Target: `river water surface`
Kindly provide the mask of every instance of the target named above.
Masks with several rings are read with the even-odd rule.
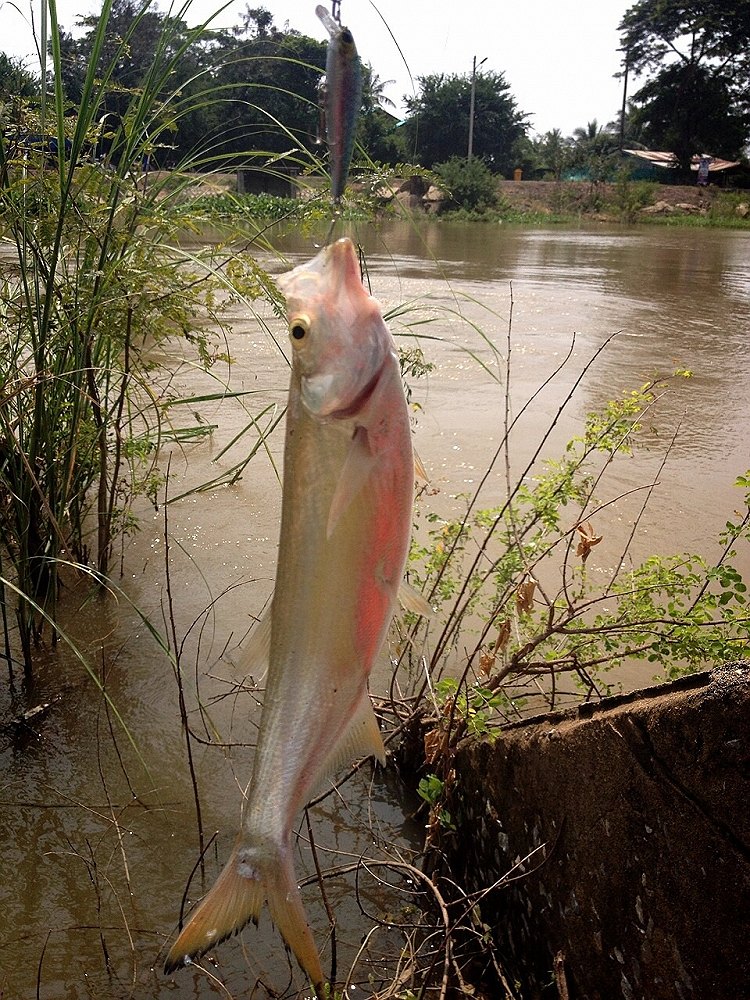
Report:
[[[1,691],[0,710],[7,719],[42,701],[52,708],[33,729],[9,726],[3,729],[0,802],[0,894],[4,918],[0,936],[0,996],[23,998],[266,996],[267,989],[294,994],[305,986],[266,918],[197,967],[165,978],[160,969],[200,847],[193,790],[186,758],[174,671],[153,632],[178,650],[195,741],[193,751],[205,844],[216,833],[206,853],[206,882],[211,883],[232,846],[258,718],[256,693],[245,679],[237,645],[265,604],[272,588],[280,508],[281,433],[274,433],[236,483],[192,492],[165,508],[140,510],[140,531],[124,548],[122,593],[107,602],[70,595],[65,627],[81,641],[109,701],[63,644],[44,658],[33,691]],[[421,347],[434,371],[413,383],[416,447],[430,477],[428,510],[447,517],[461,510],[460,494],[473,494],[503,436],[506,362],[510,345],[510,413],[515,415],[571,352],[570,359],[523,416],[511,436],[509,465],[520,472],[592,355],[607,342],[564,411],[542,453],[552,455],[582,427],[587,412],[657,376],[688,368],[694,377],[677,380],[649,413],[644,445],[634,457],[613,463],[602,500],[658,480],[633,542],[632,557],[690,549],[714,555],[718,533],[743,499],[733,480],[750,466],[747,426],[750,415],[750,233],[665,228],[532,229],[501,226],[388,224],[351,233],[364,249],[372,291],[392,318],[389,324],[400,345]],[[392,974],[411,922],[411,874],[399,864],[418,852],[423,830],[411,816],[416,803],[393,775],[365,769],[311,813],[321,867],[332,872],[327,884],[328,903],[337,916],[336,949],[340,981],[355,964],[347,996],[367,996]],[[164,456],[173,499],[227,473],[282,411],[289,366],[263,324],[286,346],[285,325],[265,307],[260,318],[243,305],[233,314],[231,389],[250,393],[241,400],[196,405],[202,420],[218,426],[210,437]],[[592,572],[604,572],[617,561],[642,503],[641,495],[608,507],[594,526],[604,538],[591,557]],[[304,900],[327,966],[333,952],[320,890],[310,886]],[[277,272],[314,254],[313,238],[288,235],[280,243],[288,264],[267,260]],[[182,366],[175,379],[184,393],[216,392],[217,383]],[[482,487],[481,501],[490,507],[505,496],[505,468],[497,468]],[[631,686],[649,683],[655,668],[637,665],[609,682]],[[303,824],[297,865],[300,878],[314,870]],[[372,686],[384,695],[390,679],[388,657]],[[361,867],[361,858],[392,861],[391,869]],[[193,902],[203,890],[199,872],[186,896]],[[750,556],[739,552],[740,567],[750,571]]]

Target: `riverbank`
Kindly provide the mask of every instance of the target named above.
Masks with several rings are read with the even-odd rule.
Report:
[[[613,223],[655,222],[680,225],[743,228],[750,226],[750,192],[710,186],[706,187],[661,184],[651,181],[635,181],[625,177],[613,182],[569,181],[511,181],[500,179],[496,181],[496,202],[493,208],[482,211],[448,210],[448,193],[430,184],[429,178],[417,175],[380,189],[384,199],[414,211],[422,210],[429,215],[469,221],[504,221],[525,224],[577,224],[583,221]]]
[[[497,185],[501,204],[510,208],[520,217],[586,216],[600,221],[661,221],[670,222],[691,220],[722,224],[734,223],[740,226],[750,221],[750,192],[735,191],[712,184],[706,187],[695,185],[670,185],[653,182],[624,180],[619,182],[595,184],[587,181],[514,181],[500,180]]]
[[[653,223],[697,227],[750,228],[750,191],[728,189],[712,184],[704,188],[696,185],[670,185],[647,181],[622,180],[617,182],[594,183],[587,181],[497,181],[497,206],[493,211],[481,214],[443,211],[445,196],[422,175],[397,179],[378,187],[375,198],[364,183],[353,183],[354,198],[344,208],[345,215],[353,213],[360,217],[402,209],[443,218],[463,218],[469,221],[498,221],[532,225],[577,223]],[[307,177],[297,197],[279,198],[268,193],[238,194],[237,173],[228,172],[194,176],[183,194],[192,201],[197,198],[204,201],[207,212],[226,217],[248,214],[265,218],[278,218],[280,208],[285,217],[295,214],[295,204],[307,217],[314,208],[310,196],[325,191],[325,178]],[[152,182],[163,183],[163,172],[153,172]],[[288,193],[293,194],[295,186],[290,181]]]

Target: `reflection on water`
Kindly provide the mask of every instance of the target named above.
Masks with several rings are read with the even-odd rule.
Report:
[[[682,366],[695,374],[663,395],[649,415],[645,445],[635,457],[615,463],[608,486],[611,496],[651,480],[670,451],[634,546],[634,555],[694,547],[706,550],[739,499],[731,483],[750,463],[745,428],[750,417],[750,233],[659,228],[543,230],[503,226],[388,223],[353,233],[365,250],[373,292],[393,315],[391,328],[402,343],[420,345],[436,370],[414,384],[417,448],[439,492],[430,501],[438,514],[456,511],[456,494],[473,492],[502,436],[506,354],[510,342],[513,414],[560,364],[576,336],[571,360],[525,415],[511,441],[513,467],[520,470],[594,351],[616,333],[570,402],[545,452],[550,455],[582,427],[585,413],[620,393]],[[161,955],[177,920],[183,889],[200,852],[192,785],[185,758],[174,669],[133,604],[168,637],[163,511],[142,510],[140,534],[128,545],[123,593],[115,602],[67,595],[67,628],[88,637],[87,655],[96,677],[89,677],[62,643],[41,667],[33,693],[0,691],[3,719],[49,701],[48,715],[32,729],[7,724],[3,731],[0,830],[4,924],[0,939],[0,994],[21,998],[40,997],[206,997],[224,993],[209,978],[215,976],[234,995],[250,995],[258,977],[281,991],[301,981],[267,920],[221,948],[204,974],[187,970],[168,980],[161,973]],[[271,594],[278,527],[281,435],[274,436],[237,484],[191,495],[169,507],[171,587],[183,678],[188,695],[205,844],[217,832],[206,854],[206,884],[210,884],[230,850],[251,765],[258,713],[252,688],[237,689],[244,672],[222,653],[243,636]],[[208,405],[201,414],[220,427],[213,440],[173,453],[170,475],[171,496],[216,477],[251,447],[247,435],[217,463],[213,459],[265,406],[284,406],[288,364],[250,314],[238,309],[233,343],[233,388],[257,390],[243,409],[237,401]],[[315,837],[323,868],[418,849],[421,831],[408,817],[415,804],[392,778],[364,771],[314,811]],[[330,896],[338,917],[338,969],[345,970],[377,918],[393,921],[405,903],[403,879],[392,892],[361,872],[331,879]],[[638,508],[622,502],[596,523],[604,538],[590,559],[591,572],[614,563]],[[370,940],[374,965],[360,964],[354,996],[369,994],[368,975],[379,976],[378,961],[396,953],[400,941],[383,929]],[[329,931],[318,891],[307,887],[304,897],[317,939],[330,962]],[[314,253],[313,239],[289,236],[282,245],[292,263]],[[483,488],[487,506],[504,495],[505,479],[501,469]],[[300,878],[313,869],[304,826],[297,859]],[[386,659],[374,687],[388,689]],[[192,901],[202,891],[199,873],[187,895]],[[197,393],[203,385],[195,372],[184,380]],[[648,669],[628,683],[649,681]],[[283,338],[283,323],[267,316]]]

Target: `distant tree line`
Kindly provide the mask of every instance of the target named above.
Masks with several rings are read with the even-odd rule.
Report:
[[[694,152],[705,152],[735,160],[745,151],[750,137],[750,0],[640,0],[628,9],[620,22],[623,88],[628,98],[620,115],[604,126],[593,120],[566,137],[558,130],[532,137],[528,112],[520,111],[503,72],[477,72],[474,81],[473,152],[492,173],[510,176],[517,166],[534,175],[560,176],[576,169],[595,179],[606,175],[623,144],[673,151],[685,171]],[[287,27],[279,29],[265,7],[246,7],[239,24],[230,29],[190,32],[185,22],[132,0],[115,0],[100,64],[110,75],[98,151],[106,153],[107,137],[122,122],[135,92],[146,84],[158,60],[180,53],[163,99],[163,125],[154,144],[154,162],[163,167],[190,161],[196,166],[237,165],[255,156],[319,152],[319,84],[326,60],[326,44]],[[389,165],[405,161],[430,168],[465,154],[468,138],[472,83],[471,75],[429,75],[418,78],[418,95],[407,98],[404,122],[388,113],[383,83],[367,63],[358,141],[371,159]],[[80,103],[85,70],[91,59],[98,18],[84,17],[75,34],[61,28],[59,39],[61,81],[72,110]],[[33,100],[41,86],[21,64],[0,53],[0,113],[7,124],[13,99]]]

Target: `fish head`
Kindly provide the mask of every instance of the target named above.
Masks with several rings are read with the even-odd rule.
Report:
[[[293,369],[299,379],[302,401],[310,413],[319,418],[352,416],[356,412],[377,379],[387,356],[394,349],[377,302],[367,293],[362,284],[356,252],[352,241],[345,237],[322,249],[315,258],[277,279],[278,284],[286,298]]]

